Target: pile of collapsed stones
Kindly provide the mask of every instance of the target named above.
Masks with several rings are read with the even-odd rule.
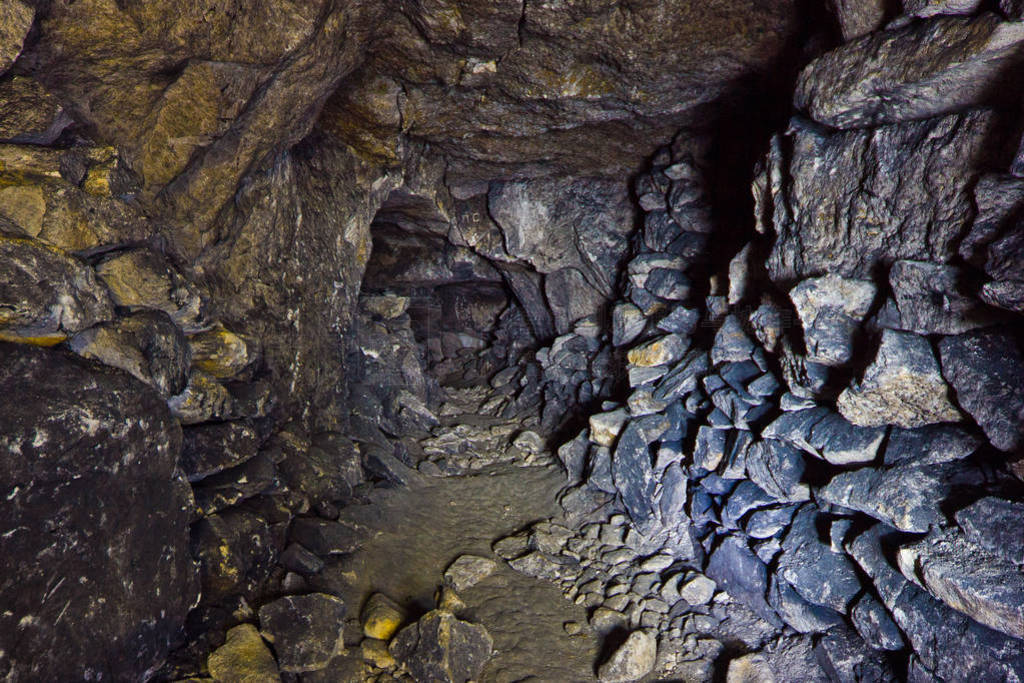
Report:
[[[608,403],[559,454],[574,487],[562,499],[568,510],[600,519],[546,547],[536,539],[509,556],[513,568],[562,582],[568,596],[593,607],[593,620],[658,635],[660,664],[669,652],[696,660],[714,659],[729,640],[729,621],[741,603],[765,628],[743,640],[741,651],[762,650],[762,663],[786,681],[797,671],[844,680],[1016,680],[1024,670],[1024,543],[1013,531],[1024,513],[1020,462],[1024,440],[1024,377],[1019,294],[1024,284],[1024,187],[1018,158],[1007,168],[1001,151],[1014,146],[1020,132],[998,127],[999,104],[984,97],[977,83],[999,83],[1024,37],[1023,25],[994,16],[954,17],[938,15],[898,22],[828,52],[805,68],[796,90],[797,113],[785,134],[777,135],[754,183],[757,234],[704,283],[713,219],[705,185],[707,156],[682,134],[637,181],[636,192],[646,217],[613,317],[612,343],[625,350],[629,398]]]

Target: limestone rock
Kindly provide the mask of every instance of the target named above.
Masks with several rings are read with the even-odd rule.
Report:
[[[657,642],[654,636],[646,631],[639,630],[631,632],[623,644],[618,647],[608,660],[599,667],[598,676],[600,681],[608,683],[625,683],[639,680],[652,670],[656,662],[657,650]]]
[[[635,340],[642,332],[646,324],[646,319],[640,309],[630,303],[620,303],[612,310],[612,342],[614,346],[623,346]]]
[[[958,524],[969,541],[1018,565],[1024,565],[1024,541],[1019,532],[1020,519],[1024,516],[1024,503],[992,497],[985,497],[958,511],[955,516]]]
[[[960,421],[960,413],[948,398],[948,387],[943,379],[929,341],[925,338],[911,333],[884,330],[875,358],[865,371],[860,382],[855,382],[840,395],[837,404],[839,412],[853,424],[870,427],[894,424],[906,428],[914,428],[936,423]]]
[[[875,461],[887,430],[879,427],[870,428],[854,425],[837,413],[821,407],[786,412],[764,428],[761,436],[787,442],[815,456],[835,465],[845,465]]]
[[[851,621],[860,635],[870,646],[880,649],[893,651],[902,649],[906,645],[898,628],[885,608],[871,593],[864,593],[857,599],[850,612]]]
[[[359,525],[344,521],[335,521],[313,517],[301,517],[293,521],[290,532],[290,538],[321,556],[350,553],[361,547],[364,531]]]
[[[461,592],[475,585],[497,570],[497,563],[488,558],[470,555],[462,555],[452,562],[446,570],[444,575],[445,581],[457,591]]]
[[[818,539],[817,525],[819,514],[813,506],[807,506],[796,515],[784,539],[778,566],[781,576],[794,587],[801,596],[813,603],[845,614],[850,604],[861,590],[860,581],[852,564],[845,555],[833,552],[829,545]]]
[[[947,263],[956,255],[956,242],[974,213],[970,192],[977,167],[985,164],[995,120],[991,111],[975,111],[867,130],[826,132],[795,120],[788,136],[778,139],[769,162],[780,183],[773,185],[771,217],[777,235],[766,264],[773,281],[786,282],[827,272],[849,278],[871,278],[877,265],[905,259]]]
[[[844,41],[851,41],[861,37],[879,28],[884,24],[890,9],[883,0],[830,0],[828,4],[839,22]]]
[[[101,280],[109,287],[114,301],[118,306],[155,308],[165,311],[187,332],[193,331],[201,324],[202,300],[196,288],[190,283],[161,255],[153,251],[141,249],[118,252],[102,261],[96,267],[96,271]],[[199,348],[199,359],[204,358],[204,350]]]
[[[199,370],[192,369],[188,377],[188,381],[183,391],[168,399],[168,405],[175,417],[185,425],[199,424],[208,421],[230,419],[240,417],[236,401],[228,389],[213,377]]]
[[[976,299],[963,293],[965,276],[962,270],[954,266],[904,260],[893,263],[888,274],[895,300],[887,303],[879,313],[879,324],[885,327],[924,334],[958,334],[996,322],[996,316],[984,309]]]
[[[790,296],[802,323],[808,360],[828,365],[843,365],[851,360],[855,338],[859,326],[870,310],[878,289],[871,281],[849,279],[834,275],[826,275],[822,277],[805,280],[790,291]]]
[[[814,120],[839,128],[864,127],[932,117],[984,103],[1005,83],[1007,69],[1013,66],[1017,51],[1024,40],[1024,28],[1019,23],[1002,21],[995,15],[987,13],[977,18],[934,18],[876,34],[845,45],[815,60],[801,73],[795,98],[798,107],[809,111]]]
[[[344,650],[342,634],[346,609],[343,600],[320,592],[298,596],[286,596],[262,606],[259,611],[260,632],[274,648],[279,669],[284,672],[299,673],[323,669],[334,656]]]
[[[1017,565],[968,541],[957,530],[931,534],[923,540],[900,548],[897,557],[900,570],[910,580],[918,583],[939,600],[979,622],[1015,638],[1024,638],[1024,579]]]
[[[941,15],[973,15],[981,4],[981,0],[907,0],[904,6],[905,12],[909,15],[922,18]]]
[[[198,596],[196,569],[189,552],[187,526],[193,498],[176,465],[181,431],[156,392],[127,374],[87,362],[62,352],[0,342],[0,486],[6,493],[0,512],[0,553],[16,571],[0,582],[0,651],[0,668],[17,680],[82,680],[100,670],[117,679],[144,679],[162,665]]]
[[[780,626],[781,622],[765,599],[768,589],[768,574],[767,567],[749,548],[741,537],[733,535],[725,537],[711,554],[706,573],[722,589],[735,599],[745,605],[761,618],[773,625]]]
[[[0,236],[0,335],[0,339],[45,345],[57,344],[71,334],[113,317],[113,309],[107,292],[97,280],[92,270],[71,256],[28,240]]]
[[[50,145],[71,121],[56,98],[34,79],[22,76],[16,76],[0,83],[0,141],[6,142]],[[5,196],[0,201],[0,207],[5,207],[7,200]],[[3,214],[7,211],[0,209]]]
[[[688,344],[679,335],[665,335],[634,348],[627,353],[627,358],[630,364],[642,367],[651,367],[672,364],[679,360],[686,351]]]
[[[383,594],[375,593],[369,598],[362,611],[362,627],[364,635],[371,638],[387,641],[397,632],[406,618],[406,613],[399,605]]]
[[[255,352],[251,347],[253,342],[228,330],[219,324],[212,329],[189,335],[188,341],[194,366],[218,379],[228,379],[236,376],[254,361]]]
[[[729,683],[773,683],[776,679],[773,672],[764,656],[756,653],[751,653],[736,658],[729,661],[725,680]]]
[[[240,510],[231,509],[203,518],[192,527],[192,550],[199,562],[202,592],[204,599],[210,602],[223,599],[231,595],[248,593],[265,581],[276,562],[278,553],[268,523],[259,516]]]
[[[754,344],[747,335],[738,317],[731,313],[724,320],[721,326],[716,333],[711,352],[711,360],[713,364],[725,362],[741,362],[749,360],[754,350]]]
[[[476,678],[491,655],[493,646],[492,638],[483,626],[460,620],[446,611],[434,610],[421,617],[419,621],[406,627],[396,635],[389,646],[389,650],[396,659],[407,667],[416,683],[463,683]]]
[[[252,426],[243,422],[219,422],[212,424],[190,427],[183,430],[184,437],[181,455],[181,466],[190,481],[196,481],[242,463],[256,455],[259,445],[257,435]]]
[[[817,492],[819,499],[829,503],[858,510],[901,530],[914,533],[925,533],[930,527],[944,524],[946,520],[941,504],[958,481],[966,484],[977,483],[972,471],[957,462],[934,464],[920,464],[912,462],[887,468],[874,469],[867,467],[837,474]]]
[[[692,605],[701,605],[708,604],[711,600],[717,588],[716,582],[703,575],[698,575],[683,584],[679,587],[679,596]]]
[[[958,403],[979,424],[994,447],[1006,451],[1015,451],[1024,441],[1024,358],[1014,337],[1000,330],[984,330],[946,337],[939,342],[939,349],[943,375],[954,389]]]
[[[802,502],[810,499],[810,489],[806,483],[801,482],[805,469],[805,462],[800,452],[788,445],[775,439],[767,439],[756,443],[747,452],[745,463],[748,475],[752,481],[776,500],[787,502]]]
[[[6,2],[0,10],[0,74],[5,73],[21,52],[24,40],[32,25],[35,12],[31,6],[19,0],[13,0],[10,2]]]
[[[80,355],[126,371],[138,379],[150,385],[167,398],[183,391],[187,385],[191,358],[185,336],[165,312],[159,311],[139,311],[112,322],[100,324],[78,333],[70,341],[70,348]]]
[[[211,675],[215,681],[236,681],[247,683],[279,683],[281,679],[278,667],[273,656],[254,625],[250,624],[242,624],[232,628],[227,632],[226,643],[212,653],[208,659],[208,667]]]
[[[856,537],[849,545],[850,554],[873,582],[881,599],[913,649],[926,676],[953,679],[964,677],[976,680],[1012,678],[1024,667],[1024,644],[1018,639],[1009,637],[980,624],[948,607],[906,579],[890,564],[884,543],[887,530],[883,525],[877,525]],[[950,652],[957,652],[957,657],[951,657]]]
[[[592,415],[589,419],[591,441],[601,446],[612,447],[620,433],[629,416],[628,411],[622,408]]]

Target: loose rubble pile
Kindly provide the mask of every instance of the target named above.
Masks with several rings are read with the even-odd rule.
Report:
[[[622,350],[631,392],[623,402],[607,402],[578,436],[558,451],[572,484],[562,499],[567,511],[593,521],[578,531],[538,527],[495,548],[519,571],[561,582],[568,597],[593,607],[591,619],[632,633],[601,671],[606,680],[636,680],[653,666],[644,634],[655,635],[662,676],[684,659],[701,663],[708,678],[715,658],[759,651],[760,660],[734,659],[728,670],[758,665],[780,680],[1017,680],[1023,673],[1021,542],[1001,536],[1023,496],[1019,466],[1024,410],[1019,304],[1009,295],[1020,275],[1019,171],[999,154],[1020,132],[999,127],[1000,106],[980,84],[997,82],[1024,39],[1017,24],[986,13],[974,18],[940,16],[892,25],[828,52],[805,68],[796,89],[797,113],[786,133],[775,136],[754,186],[757,232],[716,272],[709,237],[718,230],[706,189],[710,153],[684,131],[635,183],[645,216],[612,318],[611,343]],[[907,44],[930,53],[924,61]]]

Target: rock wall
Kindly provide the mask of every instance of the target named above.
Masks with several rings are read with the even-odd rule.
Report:
[[[748,650],[764,647],[764,671],[789,681],[788,641],[817,654],[799,675],[837,680],[1017,680],[1024,671],[1024,644],[1017,614],[1023,597],[1017,541],[995,541],[1024,492],[1019,466],[1024,415],[1018,287],[1019,239],[1016,151],[1021,134],[1019,102],[1000,88],[1017,77],[1024,39],[1019,21],[951,3],[930,3],[926,13],[877,22],[849,41],[811,61],[799,75],[789,127],[773,136],[753,183],[755,208],[744,237],[723,247],[716,237],[730,234],[708,200],[714,163],[701,137],[684,134],[658,154],[634,187],[645,217],[612,318],[612,344],[624,349],[629,395],[590,417],[589,426],[559,451],[572,484],[562,505],[587,519],[624,511],[635,537],[621,537],[622,516],[586,528],[552,560],[569,592],[620,617],[628,628],[655,628],[667,650],[704,658],[684,636],[730,633],[739,613],[711,611],[711,624],[687,620],[673,561],[702,573],[758,617],[766,631],[743,639]],[[869,3],[839,4],[841,24],[852,32]],[[637,565],[666,557],[667,572],[644,575]],[[616,584],[633,585],[624,601]]]

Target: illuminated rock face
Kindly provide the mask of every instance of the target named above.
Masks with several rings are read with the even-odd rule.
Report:
[[[500,0],[176,2],[7,0],[0,10],[0,487],[0,547],[14,569],[0,589],[0,675],[15,680],[108,680],[241,675],[360,681],[403,666],[417,680],[499,677],[509,653],[502,628],[473,622],[474,592],[515,572],[560,584],[605,642],[587,674],[608,680],[773,677],[777,680],[1000,679],[1024,676],[1019,549],[1011,543],[1023,470],[1024,178],[1020,110],[1014,94],[1024,59],[1019,2],[834,0],[817,9],[787,0],[580,2]],[[394,623],[351,648],[339,622],[366,607],[366,595],[339,595],[362,578],[349,563],[381,536],[374,495],[437,488],[450,476],[562,464],[561,520],[540,522],[494,544],[507,566],[460,547],[456,555],[485,562],[488,571],[429,596],[394,595]],[[461,520],[400,520],[387,531],[415,536]],[[556,632],[587,635],[576,620]]]

